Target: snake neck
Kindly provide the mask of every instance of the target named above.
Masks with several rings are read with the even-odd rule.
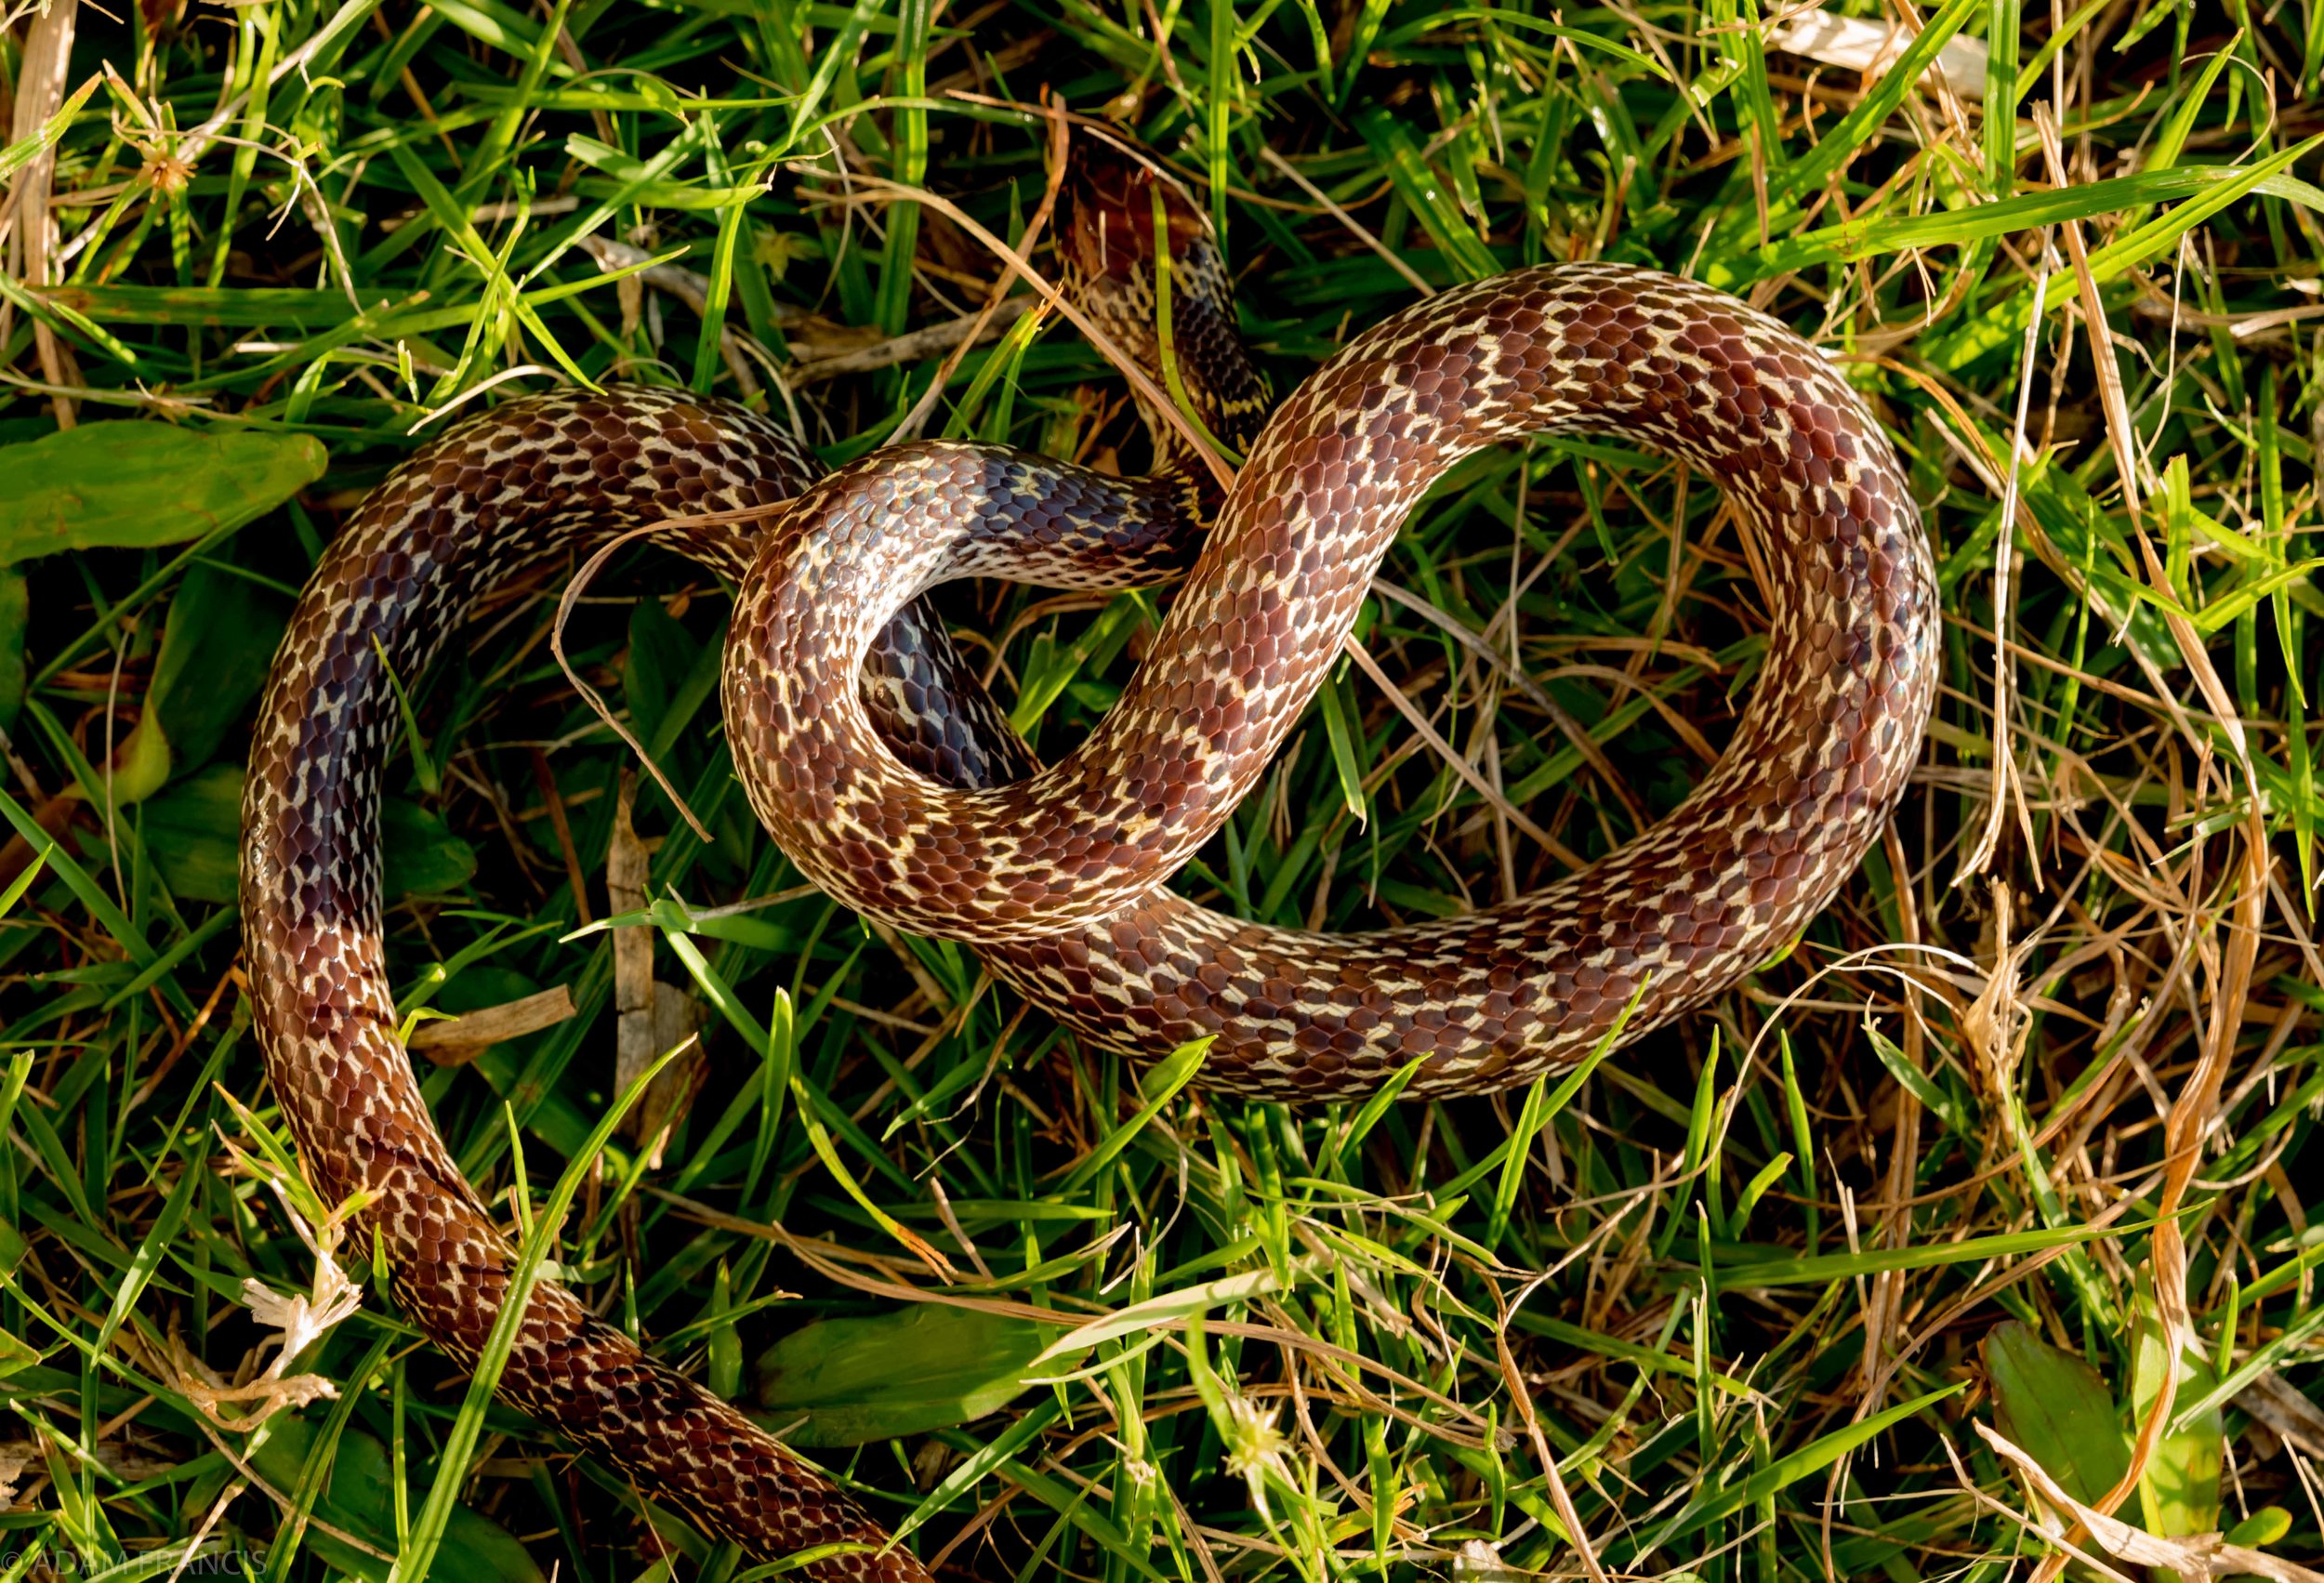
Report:
[[[1153,166],[1090,139],[1076,157],[1063,189],[1068,204],[1059,249],[1067,288],[1085,312],[1129,358],[1182,403],[1179,416],[1236,455],[1248,454],[1274,403],[1271,390],[1240,329],[1229,273],[1211,223],[1181,185]],[[1140,397],[1137,406],[1155,449],[1154,477],[1172,488],[1189,514],[1208,521],[1223,500],[1223,489],[1180,424]],[[1168,282],[1169,336],[1163,331],[1163,286]]]

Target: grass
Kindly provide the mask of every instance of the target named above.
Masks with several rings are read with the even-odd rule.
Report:
[[[1278,389],[1417,291],[1528,260],[1595,255],[1687,268],[1822,337],[1896,435],[1937,542],[1948,616],[1938,721],[1895,833],[1785,961],[1573,1083],[1462,1103],[1287,1108],[1204,1100],[1186,1060],[1140,1069],[1071,1047],[949,947],[873,933],[799,887],[737,797],[711,699],[725,592],[667,558],[631,551],[577,603],[565,645],[715,838],[700,839],[648,779],[620,836],[628,755],[546,652],[561,570],[498,599],[445,666],[416,678],[389,792],[390,958],[414,1028],[565,985],[579,1012],[427,1067],[434,1112],[469,1171],[570,1280],[674,1361],[767,1410],[949,1576],[1208,1579],[1644,1575],[1726,1579],[2023,1576],[2131,1542],[2040,1515],[2085,1502],[2180,1549],[2129,1548],[2120,1573],[2201,1576],[2191,1533],[2320,1564],[2324,969],[2316,942],[2323,241],[2315,176],[2324,6],[1943,0],[1895,69],[1871,78],[1780,48],[1757,6],[1056,3],[252,0],[231,7],[51,5],[0,13],[0,86],[16,105],[0,358],[0,717],[9,739],[0,928],[0,1576],[359,1576],[579,1579],[762,1576],[466,1385],[370,1290],[336,1326],[310,1322],[370,1266],[297,1182],[247,1022],[231,899],[234,788],[258,681],[295,587],[350,506],[447,412],[570,377],[653,379],[792,406],[835,464],[913,428],[1140,468],[1123,383],[1064,325],[1025,315],[954,361],[924,331],[980,309],[1002,268],[943,212],[862,194],[868,177],[929,189],[1013,241],[1045,192],[1043,100],[1122,119],[1184,173],[1213,215]],[[1762,653],[1750,556],[1699,479],[1597,442],[1538,443],[1465,463],[1412,521],[1360,629],[1383,680],[1343,670],[1277,768],[1180,883],[1249,916],[1338,929],[1479,906],[1562,872],[1512,812],[1588,859],[1673,804],[1707,766]],[[1039,745],[1069,743],[1116,695],[1154,602],[971,589],[951,609]],[[611,1130],[615,941],[654,938],[667,1014],[706,1016],[711,1061],[659,1137]],[[1920,72],[1949,39],[1982,43],[1985,63],[1940,93]],[[632,871],[639,930],[605,930],[609,858]]]

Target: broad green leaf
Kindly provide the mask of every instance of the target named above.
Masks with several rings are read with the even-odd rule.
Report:
[[[313,1514],[333,1527],[359,1537],[378,1550],[393,1552],[395,1534],[391,1459],[385,1445],[370,1434],[350,1428],[338,1438],[327,1484],[314,1502]],[[428,1576],[444,1583],[536,1583],[544,1576],[522,1545],[501,1525],[463,1505],[452,1511],[442,1546]],[[316,1425],[286,1413],[271,1419],[264,1438],[250,1456],[251,1464],[275,1489],[296,1489],[317,1434]],[[334,1569],[373,1583],[384,1583],[390,1563],[317,1527],[310,1528],[305,1539]]]
[[[322,476],[327,458],[323,444],[310,436],[195,430],[145,421],[88,424],[0,450],[0,566],[61,551],[110,547],[139,547],[188,541],[255,520]]]
[[[966,1423],[997,1410],[1026,1389],[1031,1377],[1054,1372],[1053,1365],[1034,1370],[1033,1363],[1063,1328],[1006,1315],[926,1303],[886,1315],[821,1321],[785,1336],[757,1360],[757,1399],[794,1443],[812,1446],[854,1445]]]
[[[2089,1364],[2048,1343],[2024,1323],[2013,1320],[1997,1326],[1983,1341],[1983,1358],[1994,1393],[1997,1425],[2005,1436],[2023,1448],[2076,1499],[2091,1504],[2117,1484],[2129,1466],[2129,1451],[2111,1391]]]
[[[440,816],[407,799],[389,798],[381,807],[380,824],[384,855],[384,889],[390,897],[441,894],[460,890],[475,873],[478,859],[474,848],[453,832]]]
[[[2277,1504],[2260,1507],[2227,1531],[2224,1537],[2226,1544],[2251,1549],[2264,1550],[2281,1541],[2294,1524],[2290,1510]]]
[[[148,714],[124,740],[110,761],[110,768],[92,766],[80,779],[78,789],[93,802],[101,804],[108,800],[120,809],[144,801],[165,785],[173,772],[174,751],[159,717]]]

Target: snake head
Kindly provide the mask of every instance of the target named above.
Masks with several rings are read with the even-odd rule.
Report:
[[[1163,378],[1155,266],[1166,244],[1171,284],[1171,325],[1178,369],[1192,412],[1211,433],[1234,450],[1248,451],[1272,404],[1268,388],[1242,339],[1227,272],[1209,219],[1189,191],[1159,166],[1097,138],[1085,137],[1076,144],[1062,190],[1067,201],[1059,245],[1065,278],[1083,309],[1130,358],[1158,378]],[[1145,414],[1155,441],[1158,471],[1181,473],[1195,481],[1197,515],[1208,516],[1214,486],[1155,413]]]
[[[1062,191],[1069,206],[1063,244],[1068,268],[1087,287],[1102,281],[1150,291],[1156,240],[1155,194],[1160,195],[1169,246],[1174,262],[1213,249],[1211,225],[1195,199],[1179,182],[1153,165],[1107,142],[1085,137],[1076,144]]]

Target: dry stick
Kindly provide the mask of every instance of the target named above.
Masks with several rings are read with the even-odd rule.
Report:
[[[36,15],[28,31],[22,57],[10,140],[17,143],[34,136],[63,99],[77,17],[77,0],[58,0]],[[7,196],[6,209],[13,215],[12,252],[19,280],[36,290],[50,284],[50,198],[56,165],[56,147],[51,143],[20,172]],[[73,398],[61,392],[84,383],[72,350],[43,321],[33,321],[35,350],[45,377],[58,391],[52,395],[52,410],[59,429],[72,429],[76,422]],[[0,307],[0,342],[7,337],[10,310]]]
[[[496,1006],[443,1020],[423,1022],[405,1041],[408,1049],[427,1052],[431,1062],[440,1066],[465,1064],[488,1046],[551,1027],[578,1014],[568,985],[560,985]]]
[[[1509,1323],[1505,1321],[1494,1330],[1497,1360],[1543,1475],[1552,1506],[1591,1583],[1609,1583],[1559,1469],[1554,1452],[1541,1429],[1532,1398],[1508,1340]],[[1527,1285],[1511,1309],[1512,1313],[1536,1287],[1550,1277],[1545,1273]]]
[[[545,809],[560,849],[574,900],[577,923],[585,926],[593,921],[587,888],[587,880],[571,831],[564,802],[559,791],[546,752],[535,746],[530,755],[536,784],[543,796]]]
[[[850,374],[871,372],[919,360],[939,351],[948,352],[947,368],[930,389],[940,392],[949,378],[949,368],[971,350],[994,338],[994,334],[1013,325],[1034,304],[1026,298],[1012,298],[976,313],[970,313],[865,345],[852,347],[792,364],[791,377],[801,386]],[[916,414],[923,423],[931,400],[926,393],[905,421],[910,422]],[[898,443],[917,436],[900,426],[884,444]],[[794,350],[808,343],[793,338]]]
[[[1545,831],[1515,807],[1455,750],[1381,669],[1351,632],[1342,640],[1342,649],[1392,702],[1418,733],[1485,800],[1563,864],[1577,871],[1587,866],[1586,861]]]

